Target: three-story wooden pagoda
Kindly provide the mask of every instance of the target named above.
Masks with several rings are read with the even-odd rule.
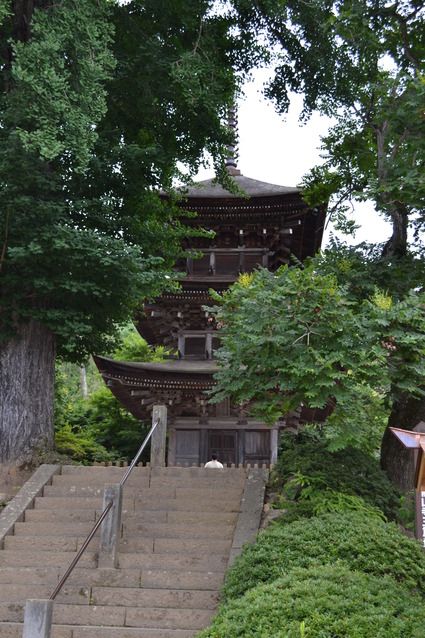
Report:
[[[247,416],[247,406],[233,405],[228,401],[217,404],[210,403],[205,391],[212,387],[216,363],[214,354],[219,345],[219,334],[203,307],[214,305],[208,290],[222,291],[238,279],[240,273],[250,272],[259,265],[273,271],[283,264],[290,264],[292,254],[301,261],[317,252],[321,244],[326,212],[324,206],[310,210],[297,188],[280,186],[259,181],[241,175],[234,165],[227,167],[243,196],[231,194],[212,180],[206,180],[189,189],[181,203],[182,210],[197,214],[196,218],[189,216],[185,224],[215,231],[212,238],[187,239],[184,248],[191,254],[202,252],[202,258],[189,257],[175,266],[187,274],[182,281],[180,294],[165,293],[153,303],[145,305],[136,328],[150,345],[165,345],[171,355],[163,363],[128,363],[95,356],[96,363],[106,383],[121,404],[139,420],[150,420],[153,405],[164,404],[168,406],[168,463],[198,465],[208,460],[212,450],[216,450],[222,463],[256,463],[268,465],[276,460],[278,430],[284,427],[295,427],[304,420],[319,419],[324,415],[303,409],[298,413],[289,415],[273,427]]]

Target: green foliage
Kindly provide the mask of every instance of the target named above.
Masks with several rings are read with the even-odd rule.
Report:
[[[347,253],[344,261],[340,251],[329,251],[324,255],[308,261],[303,268],[296,266],[280,268],[275,274],[263,269],[256,270],[250,283],[236,283],[221,295],[213,295],[218,306],[214,309],[220,331],[220,349],[216,352],[220,367],[215,376],[217,388],[213,389],[213,401],[219,401],[230,395],[235,402],[249,402],[255,414],[271,422],[302,404],[322,408],[334,400],[346,408],[348,402],[358,400],[361,389],[367,387],[392,401],[403,393],[420,394],[425,371],[425,330],[424,295],[401,281],[396,291],[378,289],[372,278],[374,259],[367,260],[361,271],[367,272],[366,281],[358,288],[359,273],[350,264]],[[390,277],[399,268],[397,259],[379,265],[377,271]],[[353,265],[358,263],[361,255],[355,254]],[[412,276],[410,286],[418,281]],[[387,304],[389,294],[393,301]]]
[[[256,43],[258,53],[275,71],[264,93],[274,100],[278,111],[283,113],[288,109],[290,90],[304,95],[304,119],[315,110],[332,117],[335,123],[322,140],[322,163],[311,170],[303,179],[302,189],[310,205],[317,205],[331,198],[330,212],[344,232],[353,232],[354,223],[347,218],[347,200],[373,200],[377,211],[385,215],[393,224],[394,232],[385,249],[386,254],[393,255],[405,253],[408,242],[407,229],[409,225],[418,232],[424,227],[425,182],[422,169],[425,152],[425,143],[423,134],[425,85],[425,44],[422,36],[425,18],[422,5],[415,0],[389,3],[384,0],[343,0],[324,2],[307,2],[271,0],[261,4],[251,3],[246,0],[233,0],[238,26],[248,47]]]
[[[386,520],[385,515],[375,506],[369,504],[360,496],[353,494],[349,494],[327,487],[324,479],[317,476],[313,477],[304,476],[299,472],[285,484],[281,497],[280,502],[284,507],[286,500],[291,500],[291,494],[297,494],[297,504],[307,502],[311,510],[314,515],[320,515],[327,512],[346,512],[353,511],[365,513],[369,518],[376,518]],[[306,508],[300,510],[305,514]]]
[[[150,424],[141,424],[122,407],[106,387],[103,387],[90,397],[89,401],[91,413],[90,418],[90,429],[97,441],[109,451],[116,450],[119,458],[124,458],[128,461],[132,460],[149,430]],[[146,450],[140,461],[145,462],[149,459],[149,450]]]
[[[386,474],[381,470],[378,460],[360,449],[350,448],[333,452],[329,451],[326,441],[308,439],[302,442],[302,434],[298,438],[288,435],[284,440],[284,449],[280,452],[278,460],[273,472],[276,485],[283,489],[283,498],[289,497],[292,502],[290,506],[290,517],[313,516],[316,510],[321,512],[328,507],[336,511],[344,511],[344,509],[357,509],[376,508],[388,519],[395,520],[400,506],[401,493],[389,480]],[[303,482],[311,488],[303,495]],[[362,506],[361,501],[355,502],[360,498],[363,502]],[[329,505],[325,504],[329,498]]]
[[[120,330],[118,342],[111,354],[112,358],[123,361],[132,362],[155,361],[161,361],[163,358],[164,348],[159,346],[152,350],[144,339],[139,334],[132,323],[125,326]]]
[[[425,616],[423,602],[406,588],[399,585],[389,576],[378,577],[351,571],[341,564],[306,568],[295,568],[273,582],[258,586],[247,592],[245,596],[221,607],[211,626],[198,634],[198,638],[233,638],[244,636],[263,638],[300,638],[300,623],[304,623],[306,637],[333,637],[348,636],[352,638],[402,638],[422,635]]]
[[[415,533],[415,508],[414,495],[413,491],[405,495],[403,495],[400,500],[400,504],[399,508],[397,512],[397,519],[404,528],[412,533]]]
[[[235,561],[227,576],[222,592],[222,601],[227,602],[243,595],[246,591],[260,583],[271,583],[296,568],[311,569],[321,566],[339,564],[354,572],[361,572],[379,576],[389,575],[412,592],[416,590],[425,597],[425,558],[420,543],[403,535],[395,524],[383,522],[375,517],[371,518],[364,512],[342,512],[324,514],[308,521],[300,520],[285,524],[285,518],[280,519],[283,524],[274,524],[259,534],[255,543],[245,545],[242,553]]]
[[[69,423],[59,429],[55,434],[55,446],[58,453],[76,462],[84,464],[90,464],[95,461],[100,462],[105,461],[116,461],[118,457],[117,453],[111,452],[107,450],[97,442],[92,433],[88,432],[83,429],[74,431]]]
[[[141,424],[123,408],[112,394],[105,386],[91,358],[85,366],[88,394],[85,399],[82,395],[79,365],[63,362],[57,365],[55,392],[55,439],[57,451],[79,462],[90,463],[94,461],[112,461],[125,460],[129,462],[133,459],[149,429],[147,424]],[[112,356],[117,359],[129,361],[140,361],[161,360],[161,349],[151,350],[130,323],[119,330],[118,340],[114,345]],[[148,448],[140,459],[143,463],[149,460]]]
[[[32,18],[30,42],[18,41],[12,44],[13,59],[12,74],[15,86],[8,99],[6,121],[15,126],[25,151],[34,150],[45,160],[68,157],[73,159],[67,170],[84,171],[88,165],[91,151],[97,138],[96,126],[106,114],[106,94],[104,83],[111,74],[114,64],[110,49],[112,41],[112,26],[109,20],[108,4],[101,0],[89,3],[68,0],[46,10],[36,9]]]
[[[336,451],[351,447],[361,449],[369,455],[378,455],[383,434],[388,420],[389,408],[385,401],[385,395],[365,385],[359,385],[350,397],[339,397],[338,405],[327,419],[325,424],[306,424],[306,430],[319,431],[322,439],[327,441],[328,451]]]
[[[67,395],[66,401],[56,400],[55,421],[55,438],[57,451],[68,456],[72,459],[80,462],[89,463],[96,461],[122,460],[131,461],[134,457],[148,431],[148,427],[142,425],[122,407],[106,387],[103,385],[86,398],[76,395]],[[148,455],[144,457],[139,460],[147,462]]]
[[[179,220],[180,213],[172,200],[165,202],[159,199],[159,187],[169,190],[176,176],[180,176],[180,161],[188,165],[189,174],[197,169],[206,147],[219,159],[230,136],[220,121],[237,83],[229,55],[232,39],[228,35],[228,20],[209,12],[210,2],[202,0],[160,2],[111,3],[107,0],[65,0],[59,3],[48,2],[22,4],[22,16],[14,4],[16,14],[0,12],[0,78],[2,90],[0,97],[0,170],[1,340],[9,340],[16,332],[16,323],[33,319],[48,326],[56,336],[58,354],[64,359],[81,362],[92,352],[105,352],[118,326],[128,321],[139,301],[176,286],[172,265],[181,251],[180,239],[188,233]]]

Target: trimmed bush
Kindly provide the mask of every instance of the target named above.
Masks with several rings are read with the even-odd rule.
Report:
[[[287,480],[298,474],[308,478],[314,485],[332,492],[361,497],[368,505],[378,508],[390,520],[396,520],[400,504],[401,492],[389,480],[386,474],[381,469],[378,461],[361,450],[353,448],[349,448],[336,452],[329,452],[326,441],[303,440],[302,435],[297,438],[293,437],[284,439],[285,448],[281,452],[274,470],[274,479],[278,487],[282,487]],[[301,507],[292,508],[287,519],[293,520],[299,516],[314,516],[315,503],[313,498],[310,506],[308,502],[300,503]],[[287,494],[297,500],[299,493],[295,492]]]
[[[308,568],[295,568],[283,577],[271,583],[258,586],[226,606],[221,606],[211,626],[198,634],[198,638],[298,638],[303,635],[307,638],[418,638],[425,635],[425,611],[422,599],[413,596],[409,590],[399,585],[391,578],[353,572],[341,565]],[[304,622],[304,634],[299,630]]]
[[[418,590],[421,595],[425,596],[425,556],[420,543],[403,535],[395,524],[381,521],[357,512],[341,514],[327,514],[307,520],[301,519],[290,524],[281,525],[276,523],[259,534],[256,543],[244,546],[242,554],[237,558],[228,573],[222,592],[222,600],[226,601],[242,595],[249,589],[261,583],[270,582],[282,576],[295,567],[310,568],[320,565],[328,565],[339,561],[352,570],[361,571],[377,576],[388,575],[411,590]]]

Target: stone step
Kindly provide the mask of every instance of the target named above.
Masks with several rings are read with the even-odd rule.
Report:
[[[206,591],[211,590],[215,591],[221,588],[224,580],[225,568],[214,570],[210,567],[204,570],[194,569],[190,566],[186,568],[165,566],[152,568],[143,565],[141,569],[125,569],[109,570],[105,569],[91,570],[76,570],[67,581],[67,585],[73,587],[78,585],[88,589],[94,586],[101,586],[111,588],[130,588],[135,589],[140,588],[155,589],[196,590]]]
[[[212,488],[216,488],[216,487],[225,489],[230,486],[233,489],[240,488],[244,485],[245,479],[241,477],[240,478],[224,477],[218,478],[215,476],[201,476],[194,478],[190,476],[184,476],[180,477],[176,476],[153,476],[150,480],[150,488],[170,488],[177,487]],[[124,489],[128,486],[126,483]]]
[[[167,498],[159,499],[148,494],[134,498],[124,496],[123,501],[123,508],[132,511],[142,512],[146,510],[153,511],[161,510],[174,511],[186,511],[193,512],[206,511],[229,512],[239,512],[240,507],[239,500],[227,499],[224,495],[221,500],[218,500],[213,503],[205,498],[201,497],[184,500],[184,499]],[[35,509],[45,509],[54,510],[68,508],[69,510],[80,509],[94,510],[99,516],[103,508],[103,495],[95,498],[70,496],[54,497],[37,497],[35,500]]]
[[[28,599],[49,599],[58,583],[57,582],[41,584],[39,583],[31,584],[5,583],[1,585],[0,592],[0,601],[11,603],[22,603]],[[66,582],[55,600],[58,602],[80,605],[89,605],[91,601],[91,588],[78,585],[68,585]],[[111,587],[111,591],[115,591],[115,588]],[[119,591],[123,591],[122,587]],[[1,634],[1,626],[0,628],[0,636]],[[130,587],[128,590],[132,591]]]
[[[158,554],[174,554],[178,553],[195,555],[199,553],[224,554],[228,555],[232,542],[231,540],[191,539],[170,539],[166,538],[144,539],[131,538],[127,539],[122,539],[120,543],[120,552],[125,553],[129,552],[132,553],[139,552],[150,553],[147,543],[150,541],[153,547],[153,553]]]
[[[186,511],[197,512],[201,511],[228,512],[239,512],[241,495],[236,498],[223,493],[221,498],[212,499],[205,495],[188,495],[186,499],[181,493],[179,498],[166,498],[160,499],[152,498],[148,495],[136,496],[134,500],[134,509],[139,512],[145,509],[166,509],[169,511]]]
[[[124,521],[131,516],[132,521],[139,520],[146,522],[158,523],[163,522],[176,524],[181,523],[197,524],[201,516],[203,522],[236,525],[238,514],[237,512],[219,512],[205,511],[201,512],[185,511],[151,510],[144,510],[136,512],[133,510],[130,512],[124,508],[122,517]],[[93,526],[98,517],[95,510],[90,512],[88,509],[72,510],[66,509],[43,509],[38,508],[25,511],[25,522],[89,522]]]
[[[94,476],[120,476],[120,481],[128,469],[128,467],[104,466],[83,466],[63,465],[61,469],[61,476],[85,477],[85,479],[90,479]],[[150,476],[152,468],[146,466],[142,467],[136,465],[133,469],[128,479],[128,481],[132,479],[132,477],[139,477]]]
[[[246,475],[232,476],[205,475],[194,476],[188,474],[178,475],[166,475],[152,476],[148,474],[133,476],[133,472],[124,484],[123,489],[131,488],[171,488],[177,486],[198,488],[225,487],[239,488],[244,485]],[[115,472],[96,472],[91,475],[85,474],[58,474],[52,477],[52,483],[54,486],[89,485],[100,487],[107,483],[119,483],[124,476],[124,472],[117,467]]]
[[[198,513],[199,512],[185,511],[184,512],[178,511],[168,511],[166,518],[167,523],[177,524],[182,523],[193,524],[195,525],[202,520],[202,523],[206,524],[229,525],[235,526],[238,518],[238,512],[224,512],[210,511]],[[136,515],[143,518],[143,514],[141,513]]]
[[[40,536],[57,538],[55,537],[66,537],[70,536],[81,537],[85,537],[90,533],[94,526],[94,521],[76,521],[70,522],[66,521],[62,522],[35,522],[26,521],[24,522],[16,522],[14,528],[14,533],[16,537],[25,536],[29,536],[33,537]]]
[[[78,509],[79,510],[83,509],[92,510],[100,510],[101,514],[103,503],[103,495],[94,497],[65,497],[36,497],[34,503],[34,509],[48,509],[67,508],[70,510]],[[130,499],[130,503],[134,504],[134,499]]]
[[[35,551],[47,551],[51,550],[55,552],[61,551],[69,553],[77,552],[84,542],[86,537],[76,537],[78,536],[64,538],[50,537],[18,536],[7,536],[4,540],[4,549],[8,550]],[[98,549],[99,541],[99,531],[91,542],[90,547],[92,551]],[[146,544],[151,546],[153,541],[146,538]]]
[[[132,628],[128,627],[124,628],[85,627],[76,627],[72,632],[72,638],[190,638],[197,635],[198,630],[163,629],[147,628],[149,629],[139,628]],[[52,638],[70,638],[69,636],[61,634],[57,636],[53,635]]]
[[[59,581],[62,574],[59,566],[39,566],[35,567],[21,566],[8,566],[0,565],[0,584],[43,584],[50,583],[54,584]],[[3,596],[0,590],[0,598]]]
[[[72,638],[191,638],[197,634],[198,630],[163,629],[146,628],[106,628],[102,627],[76,627],[72,632]],[[62,634],[57,636],[53,635],[52,638],[70,638]]]
[[[224,572],[175,571],[168,569],[163,571],[142,569],[141,574],[140,586],[145,589],[159,589],[163,590],[167,589],[182,590],[191,591],[189,590],[204,591],[217,591],[221,589],[224,581]]]
[[[75,569],[66,582],[68,586],[80,586],[90,590],[90,586],[99,585],[113,587],[129,587],[134,588],[141,587],[167,589],[183,589],[216,590],[221,587],[224,579],[225,569],[212,571],[210,564],[209,570],[192,570],[190,564],[185,568],[177,566],[172,568],[164,565],[155,568],[143,566],[142,569],[122,569],[118,570],[96,569]],[[1,567],[0,574],[0,584],[16,586],[25,585],[41,585],[50,587],[52,591],[66,570],[55,567],[9,567]],[[3,592],[0,592],[0,600],[4,599]]]
[[[161,629],[152,628],[122,627],[86,626],[80,627],[70,625],[52,625],[51,638],[191,638],[197,634],[199,630]],[[1,624],[1,638],[22,638],[23,625],[19,623],[7,622]]]
[[[108,586],[133,587],[139,586],[141,579],[141,569],[133,569],[129,568],[125,570],[96,568],[82,568],[79,562],[77,566],[73,571],[66,582],[71,585],[77,585],[82,582],[86,587],[92,584],[104,585],[106,582]],[[42,567],[38,567],[2,566],[0,570],[0,583],[30,584],[49,583],[55,586],[65,572],[65,567],[48,566]],[[157,570],[162,572],[162,566]]]
[[[79,624],[88,625],[103,625],[139,628],[170,629],[200,630],[210,624],[213,614],[211,610],[198,610],[155,608],[120,607],[91,605],[84,607],[78,607],[70,605],[54,605],[53,622],[59,624],[76,625],[78,620]]]
[[[91,591],[91,603],[94,605],[115,605],[118,600],[122,600],[127,605],[131,607],[149,608],[186,609],[215,610],[218,604],[220,591],[202,591],[178,589],[171,589],[163,590],[159,589],[121,588],[114,588],[94,586]]]
[[[135,537],[140,538],[149,538],[192,539],[196,538],[205,539],[232,539],[234,532],[234,526],[226,524],[209,523],[202,520],[201,514],[197,523],[165,523],[161,524],[136,521],[129,519],[123,522],[123,539]]]
[[[209,571],[216,570],[220,572],[227,570],[228,557],[218,554],[207,553],[203,555],[175,553],[160,553],[148,554],[134,553],[130,552],[121,553],[118,560],[120,569],[138,568],[145,569],[185,569],[193,571]]]
[[[99,517],[100,512],[96,513],[96,509],[85,508],[87,509],[77,509],[75,510],[66,508],[58,509],[42,509],[38,507],[34,509],[30,509],[25,512],[25,523],[42,522],[89,522],[93,526],[96,521]]]
[[[69,496],[97,498],[103,499],[104,490],[103,485],[89,484],[85,482],[80,484],[75,483],[60,485],[46,485],[44,488],[43,497],[46,498],[58,496]],[[126,490],[129,495],[131,490]]]
[[[203,514],[200,514],[196,523],[146,521],[141,515],[137,520],[127,517],[122,524],[123,538],[135,535],[139,538],[197,538],[217,538],[228,539],[233,537],[234,526],[226,523],[221,523],[203,519]],[[67,537],[86,538],[93,528],[93,522],[31,522],[15,522],[14,533],[17,538],[22,536],[63,538]]]
[[[67,567],[74,557],[73,553],[56,550],[51,551],[38,549],[35,553],[33,549],[27,550],[23,548],[13,550],[0,549],[0,569],[10,566],[21,567],[36,567],[40,565],[47,567],[54,566]],[[78,565],[87,568],[93,568],[97,567],[97,552],[92,549],[91,544],[83,554]],[[6,540],[14,537],[6,537]]]
[[[227,557],[209,553],[201,555],[174,553],[169,552],[163,553],[135,553],[127,552],[119,555],[119,565],[121,569],[136,571],[141,569],[156,570],[168,569],[173,570],[208,571],[215,570],[221,572],[225,571],[227,567]],[[57,552],[41,551],[36,554],[32,551],[19,550],[15,551],[8,551],[2,550],[0,554],[0,573],[10,568],[15,570],[22,569],[32,570],[44,565],[39,569],[57,568],[61,576],[74,556],[67,552]],[[93,573],[103,573],[97,566],[97,553],[87,549],[82,556],[69,581],[73,582],[74,575],[81,571],[93,569]],[[108,577],[113,580],[121,571],[115,570],[110,572]]]
[[[181,538],[154,538],[124,538],[120,540],[119,552],[141,552],[145,554],[156,553],[172,553],[193,554],[200,552],[208,552],[212,554],[226,553],[230,551],[232,539],[225,539]],[[11,550],[45,552],[51,551],[56,552],[61,551],[69,554],[76,553],[84,543],[86,537],[70,537],[66,538],[19,536],[7,536],[4,540],[4,549]],[[98,532],[90,543],[91,550],[96,551],[99,546]]]
[[[209,487],[180,487],[176,486],[168,487],[149,487],[147,488],[125,485],[125,497],[138,496],[138,497],[149,496],[150,499],[154,498],[158,500],[165,498],[169,499],[171,498],[188,500],[201,497],[208,503],[214,503],[224,497],[228,500],[232,499],[239,500],[242,493],[242,488],[226,487],[223,491],[213,486]],[[85,483],[72,483],[74,484],[46,485],[44,488],[44,497],[72,496],[79,497],[103,497],[104,489],[102,485],[88,485]]]
[[[113,473],[107,472],[102,475],[102,473],[93,474],[93,476],[82,475],[67,475],[57,474],[52,479],[52,485],[58,486],[83,485],[87,485],[89,484],[93,486],[102,487],[106,484],[115,483],[120,483],[124,475],[121,469],[118,473]],[[126,481],[123,489],[134,488],[147,489],[150,485],[150,476],[146,474],[142,476],[133,476],[133,473]]]

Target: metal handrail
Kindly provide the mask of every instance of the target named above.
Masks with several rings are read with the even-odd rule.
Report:
[[[114,502],[111,499],[106,505],[98,520],[89,534],[75,557],[62,577],[55,589],[48,600],[54,600],[62,588],[80,559],[85,550],[109,512]],[[143,442],[121,481],[119,486],[123,486],[136,464],[153,433],[160,421],[159,418],[152,426],[148,434]]]

